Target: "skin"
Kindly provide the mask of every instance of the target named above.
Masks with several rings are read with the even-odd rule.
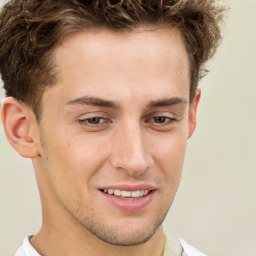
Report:
[[[2,121],[9,141],[22,156],[32,158],[35,170],[42,203],[43,221],[41,231],[31,239],[32,246],[42,255],[50,256],[55,255],[162,255],[165,239],[162,227],[162,223],[174,199],[179,183],[188,139],[193,133],[196,123],[196,111],[200,96],[199,92],[195,98],[193,104],[189,105],[189,67],[188,58],[182,38],[178,30],[162,28],[150,28],[142,27],[130,32],[114,32],[106,30],[73,33],[64,38],[63,43],[55,48],[56,63],[60,71],[58,83],[45,91],[42,100],[42,117],[38,124],[32,111],[25,105],[12,98],[6,98],[2,108]],[[151,202],[140,210],[132,212],[121,210],[108,202],[102,195],[101,188],[108,188],[122,184],[134,185],[145,184],[154,187],[154,194]]]

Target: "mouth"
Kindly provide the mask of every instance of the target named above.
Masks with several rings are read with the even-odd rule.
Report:
[[[114,189],[103,189],[100,191],[109,195],[113,195],[118,197],[127,198],[138,198],[146,196],[154,190],[142,190],[130,191]]]
[[[113,206],[118,209],[124,212],[137,212],[151,205],[151,203],[156,193],[156,189],[154,187],[146,186],[134,187],[125,186],[121,187],[115,188],[105,188],[98,190],[100,191],[103,198]]]

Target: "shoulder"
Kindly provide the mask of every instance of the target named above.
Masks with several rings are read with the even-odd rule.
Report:
[[[17,250],[17,251],[15,255],[16,256],[40,256],[40,254],[34,249],[30,243],[30,241],[29,241],[32,236],[30,235],[28,236],[24,239],[22,246]]]
[[[16,256],[26,256],[25,252],[23,248],[24,247],[20,247],[17,251],[15,255]]]
[[[168,235],[167,237],[166,235],[166,240],[165,245],[164,252],[163,256],[206,256],[208,255],[204,254],[192,246],[190,245],[182,239],[181,238],[177,239],[173,238],[173,237]]]
[[[183,256],[207,256],[207,255],[201,252],[192,246],[190,245],[182,239],[179,239],[181,245],[183,250],[182,255]]]

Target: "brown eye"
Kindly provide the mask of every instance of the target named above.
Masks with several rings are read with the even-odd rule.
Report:
[[[84,119],[79,119],[77,120],[80,126],[86,131],[90,132],[94,132],[101,131],[108,128],[111,125],[112,121],[111,117],[106,114],[96,113],[88,113],[87,115],[83,115],[79,118],[83,118]]]
[[[83,120],[78,120],[80,124],[90,126],[97,126],[105,124],[103,123],[108,123],[106,119],[102,117],[90,117],[92,118],[81,119]]]
[[[150,123],[154,125],[154,124],[159,126],[159,125],[163,126],[163,125],[167,126],[165,125],[170,125],[177,120],[174,118],[173,118],[166,116],[156,116],[154,117],[153,117],[149,119],[146,120],[147,123]]]
[[[155,117],[153,118],[155,123],[165,123],[167,119],[167,117],[166,117],[158,116],[160,117]]]
[[[87,119],[88,123],[93,124],[97,124],[101,123],[102,119],[101,117],[95,117]]]

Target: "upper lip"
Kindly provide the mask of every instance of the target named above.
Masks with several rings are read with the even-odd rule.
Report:
[[[147,190],[155,190],[156,188],[157,187],[150,184],[141,183],[143,184],[118,184],[110,185],[102,187],[99,188],[102,190],[107,189],[107,190],[109,189],[125,191],[130,191]]]

